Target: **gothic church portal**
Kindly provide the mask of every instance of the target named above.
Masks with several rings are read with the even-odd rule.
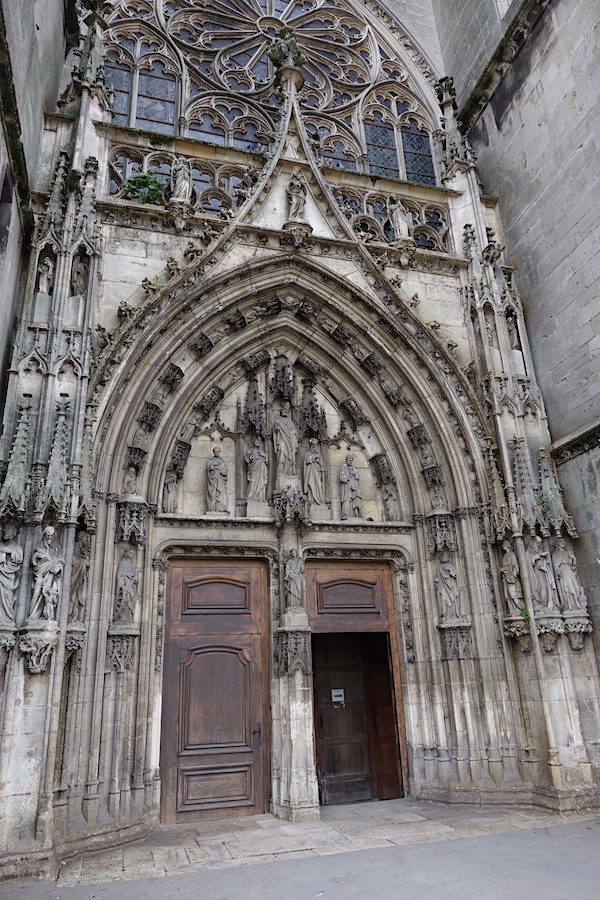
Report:
[[[372,2],[248,0],[119,0],[87,18],[77,66],[56,112],[47,115],[42,150],[47,184],[35,194],[36,229],[23,313],[13,351],[3,441],[0,643],[3,671],[3,847],[18,872],[13,835],[27,848],[27,866],[49,872],[60,853],[132,839],[163,823],[267,812],[293,820],[318,818],[320,804],[405,795],[454,802],[534,803],[558,809],[597,803],[599,700],[597,664],[588,635],[592,628],[572,549],[577,534],[556,480],[548,430],[512,269],[505,265],[495,202],[481,193],[474,156],[457,128],[452,81],[437,78],[408,31]]]

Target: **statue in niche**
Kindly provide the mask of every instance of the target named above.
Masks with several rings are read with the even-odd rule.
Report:
[[[89,558],[89,551],[88,536],[86,532],[81,532],[76,539],[73,550],[71,584],[71,598],[69,616],[69,621],[82,622],[83,618],[90,563]]]
[[[123,478],[122,487],[122,495],[137,495],[137,472],[134,466],[129,466]]]
[[[303,476],[304,490],[307,495],[309,503],[320,505],[326,505],[325,488],[325,473],[326,469],[321,456],[318,439],[312,437],[309,441],[309,448],[304,457],[303,472]]]
[[[517,557],[509,540],[505,540],[502,544],[504,554],[500,570],[505,597],[508,605],[510,615],[520,615],[522,607],[524,608],[523,594],[519,574],[519,569]]]
[[[71,295],[75,296],[79,295],[84,296],[86,292],[88,283],[90,263],[87,255],[82,253],[81,255],[76,255],[73,260],[71,278]]]
[[[52,258],[47,256],[40,261],[38,271],[38,292],[48,295],[51,295],[54,283],[54,274],[55,264]]]
[[[421,453],[421,462],[424,467],[435,465],[435,459],[431,445],[432,444],[426,443],[423,446]]]
[[[51,526],[46,526],[42,533],[42,540],[35,550],[32,557],[33,575],[33,589],[29,617],[33,619],[42,619],[55,620],[57,608],[61,590],[64,559],[58,555],[54,543],[55,529]]]
[[[438,487],[436,487],[433,492],[432,501],[432,510],[446,510],[446,500],[444,492]]]
[[[125,550],[117,568],[115,604],[113,622],[129,624],[133,622],[139,577],[137,569],[133,561],[133,548],[128,546]]]
[[[555,550],[552,555],[552,562],[557,581],[557,588],[563,610],[586,610],[587,600],[578,576],[576,559],[574,553],[567,546],[564,538],[560,537],[556,540]]]
[[[20,581],[20,572],[23,561],[23,551],[17,540],[17,529],[15,525],[8,523],[3,526],[3,536],[0,545],[0,618],[7,620],[12,623],[15,619],[15,610],[16,594]]]
[[[507,314],[506,320],[510,347],[515,350],[521,350],[521,346],[520,341],[517,323],[515,316],[511,314]]]
[[[456,569],[450,560],[449,553],[443,552],[434,582],[442,620],[461,618],[458,609],[459,594]]]
[[[178,482],[176,473],[170,469],[166,474],[163,486],[163,500],[162,502],[163,512],[168,513],[175,513],[177,509]]]
[[[556,590],[556,586],[553,575],[550,560],[549,553],[543,550],[542,540],[537,534],[532,534],[526,552],[527,561],[530,569],[532,589],[534,604],[538,610],[555,609],[554,595]]]
[[[228,468],[226,461],[221,458],[221,447],[214,447],[212,452],[213,456],[208,461],[206,467],[206,490],[207,510],[217,512],[228,512],[227,503],[227,490]]]
[[[359,474],[353,463],[355,457],[351,454],[347,454],[345,463],[340,466],[339,473],[341,504],[341,519],[362,518],[362,494],[359,485]]]
[[[306,188],[302,174],[297,166],[292,171],[291,176],[286,188],[286,194],[289,207],[288,216],[290,221],[302,221],[306,199]]]
[[[387,521],[400,521],[399,503],[399,499],[397,490],[394,484],[388,481],[389,482],[384,483],[382,489],[383,500],[386,518]]]
[[[171,195],[168,202],[177,202],[189,204],[191,200],[192,190],[192,173],[190,164],[188,160],[182,157],[177,157],[173,164],[171,174]]]
[[[266,491],[268,479],[268,473],[267,460],[265,451],[261,449],[261,442],[259,438],[254,438],[253,446],[247,450],[245,458],[247,465],[247,481],[248,483],[246,499],[249,501],[266,502]]]
[[[498,347],[495,325],[492,319],[490,319],[487,314],[485,317],[485,328],[487,339],[489,343],[490,347],[497,349]]]
[[[297,549],[291,549],[289,558],[286,563],[284,577],[286,588],[286,605],[289,607],[301,607],[303,594],[303,579],[305,567],[303,559],[298,554]]]
[[[292,409],[287,401],[283,404],[280,415],[275,420],[273,426],[273,439],[277,463],[277,473],[284,475],[296,475],[296,458],[298,447],[298,433],[290,414]]]
[[[412,223],[412,219],[409,212],[400,200],[395,195],[388,198],[388,213],[389,221],[392,227],[394,241],[410,238],[410,227]]]

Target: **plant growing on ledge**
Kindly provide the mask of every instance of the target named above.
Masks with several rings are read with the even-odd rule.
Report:
[[[163,205],[164,201],[163,190],[163,186],[157,176],[152,172],[130,176],[125,182],[121,194],[122,198],[148,204]]]

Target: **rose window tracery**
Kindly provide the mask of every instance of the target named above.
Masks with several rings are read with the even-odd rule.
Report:
[[[277,47],[283,29],[292,29],[296,63],[305,79],[299,97],[314,152],[322,165],[430,184],[436,184],[430,136],[438,124],[420,97],[416,78],[400,44],[376,18],[342,0],[117,0],[107,21],[106,44],[106,80],[114,95],[114,123],[142,129],[182,135],[210,143],[267,153],[277,127],[282,98],[277,79]]]

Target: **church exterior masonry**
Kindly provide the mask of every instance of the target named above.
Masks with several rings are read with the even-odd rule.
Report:
[[[506,263],[495,199],[483,195],[473,151],[458,129],[453,81],[436,75],[408,31],[372,2],[265,3],[120,0],[87,14],[57,109],[46,114],[33,207],[35,229],[9,375],[2,446],[0,574],[1,858],[7,874],[52,874],[62,855],[133,839],[162,824],[270,812],[293,821],[318,818],[320,804],[403,796],[452,802],[528,803],[561,810],[598,805],[600,685],[587,604],[574,553],[578,536],[558,483],[543,399],[538,387],[513,270]]]

